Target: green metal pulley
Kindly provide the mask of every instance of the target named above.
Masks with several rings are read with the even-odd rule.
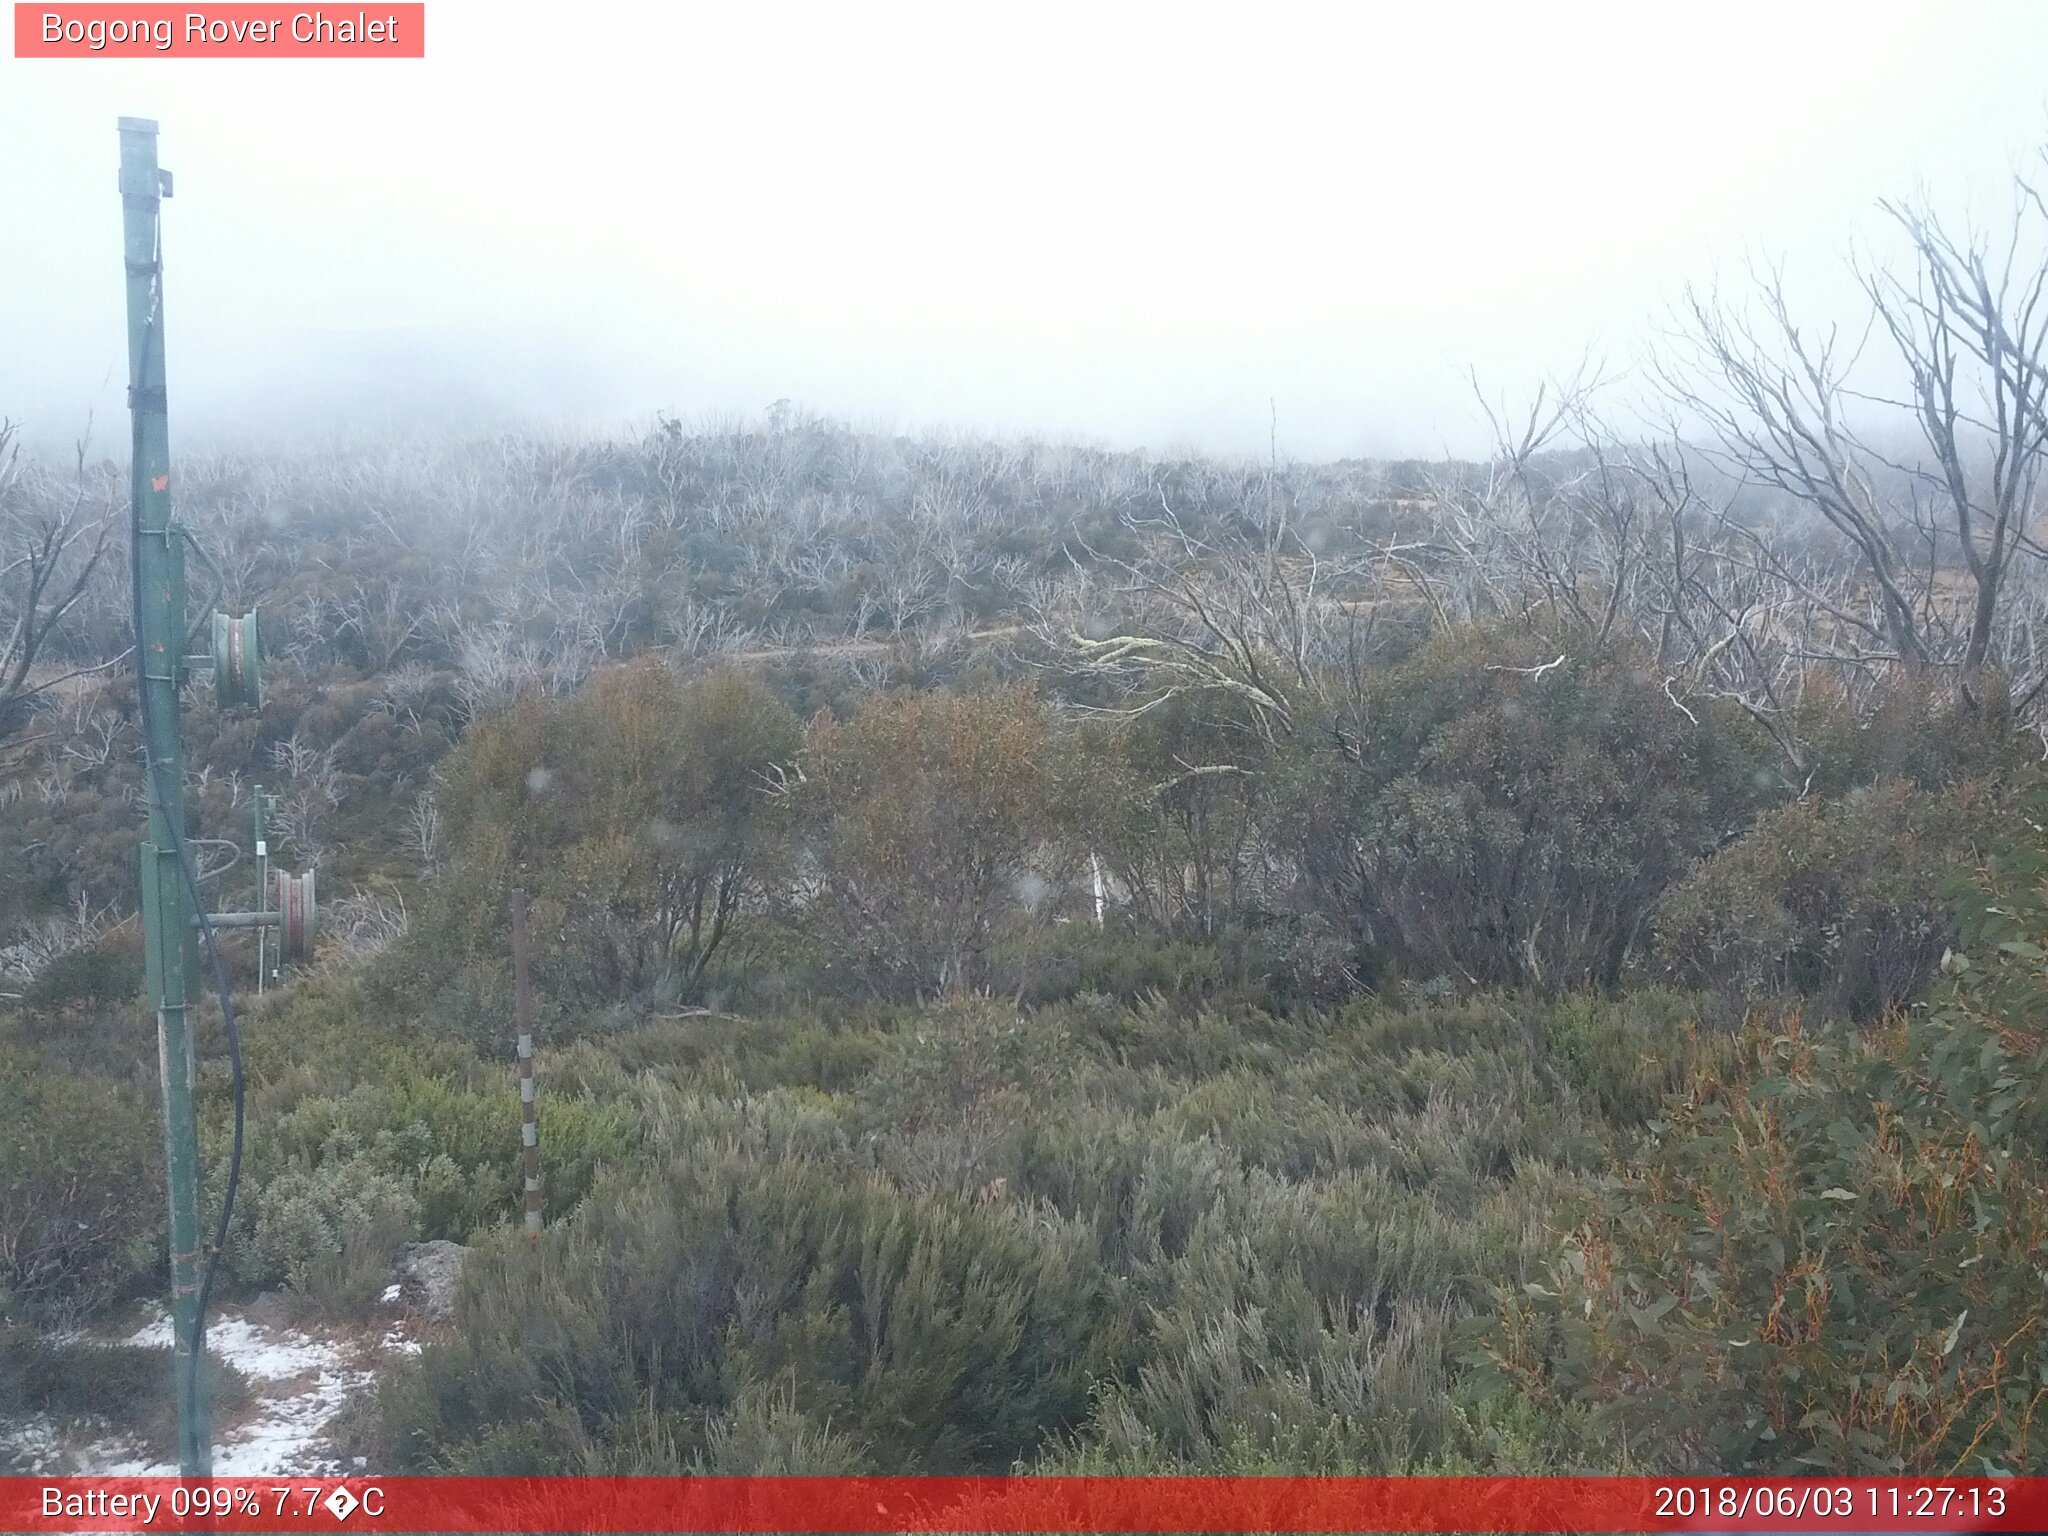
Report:
[[[262,708],[261,653],[257,614],[253,611],[237,618],[216,610],[211,619],[211,656],[219,705],[223,710]]]

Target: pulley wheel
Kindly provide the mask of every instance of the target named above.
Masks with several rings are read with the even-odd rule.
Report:
[[[260,641],[257,616],[254,611],[238,618],[217,611],[212,616],[212,656],[218,701],[222,709],[261,709],[262,701]]]
[[[273,873],[276,908],[279,915],[279,956],[289,964],[311,960],[317,933],[317,910],[314,869],[294,877],[281,870]]]

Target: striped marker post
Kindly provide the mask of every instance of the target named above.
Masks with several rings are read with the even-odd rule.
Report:
[[[524,1197],[524,1226],[529,1239],[536,1238],[543,1230],[530,986],[528,960],[527,894],[522,888],[511,892],[511,908],[517,1038],[522,1122],[521,1132]]]

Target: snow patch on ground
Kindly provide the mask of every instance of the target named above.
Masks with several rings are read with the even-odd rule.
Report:
[[[248,1379],[254,1399],[252,1410],[233,1423],[216,1423],[215,1476],[322,1475],[346,1471],[329,1446],[329,1427],[352,1399],[374,1387],[378,1355],[416,1353],[421,1345],[406,1336],[403,1323],[354,1341],[324,1338],[297,1328],[264,1326],[232,1314],[214,1319],[206,1330],[209,1356],[234,1367]],[[53,1473],[62,1468],[78,1475],[127,1476],[177,1475],[177,1464],[154,1460],[132,1443],[115,1437],[69,1446],[46,1420],[0,1425],[0,1448],[12,1452],[33,1472]],[[170,1320],[159,1308],[145,1325],[114,1342],[169,1351],[173,1338]]]
[[[231,1365],[253,1381],[283,1381],[311,1371],[324,1371],[338,1366],[343,1357],[340,1348],[298,1330],[262,1327],[237,1317],[221,1317],[209,1321],[205,1338],[209,1357]],[[175,1338],[170,1317],[161,1315],[122,1341],[129,1345],[170,1349]]]
[[[0,1459],[9,1460],[19,1458],[28,1466],[39,1469],[54,1463],[63,1453],[62,1442],[54,1424],[45,1417],[38,1416],[10,1423],[0,1423]]]

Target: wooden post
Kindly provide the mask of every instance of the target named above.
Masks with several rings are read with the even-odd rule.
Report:
[[[511,908],[517,1041],[522,1119],[522,1155],[524,1202],[524,1226],[530,1240],[539,1236],[543,1227],[533,1052],[531,997],[528,961],[527,894],[522,888],[511,892]]]
[[[269,896],[267,836],[265,821],[265,794],[262,786],[258,783],[254,788],[252,804],[257,902],[258,915],[267,915]],[[257,990],[259,997],[265,992],[268,969],[268,924],[257,926]]]

